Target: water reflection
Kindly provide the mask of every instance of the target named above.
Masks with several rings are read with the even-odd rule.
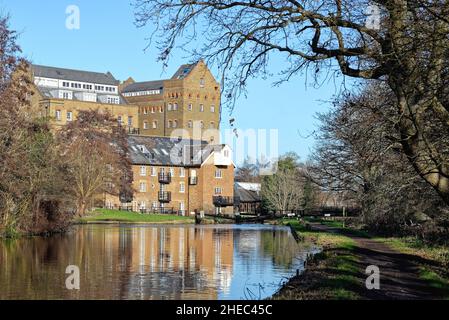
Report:
[[[0,241],[0,299],[230,299],[263,298],[272,294],[278,287],[280,282],[301,267],[305,256],[312,248],[301,248],[296,244],[286,228],[265,226],[141,226],[96,225],[77,226],[71,233],[45,239],[40,238]],[[69,265],[78,265],[81,272],[81,291],[70,291],[65,288],[65,268]]]

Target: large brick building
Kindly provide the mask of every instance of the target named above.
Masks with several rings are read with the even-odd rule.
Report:
[[[228,145],[215,145],[202,141],[171,139],[167,137],[153,137],[133,135],[129,137],[130,154],[133,165],[133,183],[134,195],[132,199],[122,199],[118,197],[106,196],[105,207],[114,208],[124,207],[133,211],[189,214],[202,211],[212,213],[233,214],[233,195],[234,165],[232,159],[232,152]]]
[[[219,137],[220,117],[220,86],[202,60],[194,64],[182,65],[171,79],[145,82],[136,82],[131,78],[121,83],[110,73],[102,73],[33,65],[31,66],[35,87],[35,94],[32,99],[33,103],[42,115],[49,118],[51,123],[56,129],[76,119],[78,112],[82,110],[94,110],[109,111],[127,131],[133,170],[133,184],[134,194],[130,200],[118,197],[104,196],[104,206],[111,208],[124,208],[145,212],[170,212],[183,214],[202,211],[229,214],[233,212],[234,165],[232,161],[232,151],[228,146],[220,145]]]

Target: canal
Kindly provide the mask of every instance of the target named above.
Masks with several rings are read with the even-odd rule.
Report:
[[[317,250],[313,246],[306,244],[297,244],[287,227],[260,225],[208,225],[202,226],[182,225],[103,225],[77,225],[68,233],[45,238],[38,237],[13,240],[0,240],[0,299],[261,299],[269,297],[278,290],[281,284],[303,267],[307,254]],[[76,265],[80,271],[80,290],[68,290],[65,284],[67,276],[66,269],[69,265]]]

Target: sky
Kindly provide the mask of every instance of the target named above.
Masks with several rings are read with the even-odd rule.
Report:
[[[145,81],[169,78],[176,71],[180,64],[191,62],[186,53],[178,50],[171,59],[165,71],[161,63],[157,61],[157,50],[153,47],[144,50],[148,45],[148,38],[152,31],[151,26],[139,29],[134,24],[134,15],[130,0],[70,0],[0,0],[0,13],[11,15],[11,28],[20,33],[19,43],[25,56],[33,63],[67,68],[101,72],[109,71],[119,80],[126,80],[130,75],[137,81]],[[246,97],[240,97],[232,113],[225,108],[222,113],[222,131],[229,127],[229,119],[235,118],[235,127],[243,130],[252,129],[277,129],[279,138],[279,154],[292,151],[296,152],[302,160],[307,160],[313,148],[314,140],[310,134],[316,130],[318,123],[315,116],[317,112],[325,112],[330,106],[330,101],[340,87],[341,79],[334,81],[327,81],[318,88],[307,85],[306,76],[299,76],[277,87],[273,86],[274,79],[268,80],[257,79],[251,80],[248,84]],[[80,10],[80,28],[76,30],[66,29],[66,8],[71,5],[76,5]],[[278,54],[271,59],[270,68],[272,72],[281,71],[285,58]]]

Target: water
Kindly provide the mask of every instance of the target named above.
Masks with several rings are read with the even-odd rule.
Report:
[[[209,226],[129,225],[78,225],[69,233],[48,238],[37,238],[13,240],[0,240],[0,299],[263,299],[275,293],[283,282],[296,273],[296,269],[302,270],[304,261],[308,253],[316,251],[313,247],[296,243],[287,228],[261,225],[213,225]],[[66,289],[65,282],[68,276],[65,272],[68,265],[77,265],[80,269],[80,290],[71,291]]]

